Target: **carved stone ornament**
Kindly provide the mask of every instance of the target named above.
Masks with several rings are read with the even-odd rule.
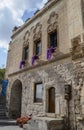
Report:
[[[42,25],[39,23],[37,23],[33,31],[34,34],[33,39],[34,41],[41,38],[41,33]]]
[[[48,24],[51,24],[57,21],[58,19],[58,14],[57,14],[53,11],[50,15],[48,21],[47,20]]]
[[[48,29],[48,33],[53,31],[53,30],[57,29],[57,22],[53,23],[55,24],[51,24],[49,25],[47,31]]]
[[[79,58],[83,57],[84,54],[83,43],[81,45],[81,37],[79,36],[73,39],[72,40],[72,45],[71,52],[72,58],[73,60]]]
[[[23,45],[23,46],[27,46],[29,43],[29,39],[30,33],[31,32],[27,31],[26,32],[23,39],[24,40]]]
[[[48,21],[47,20],[48,26],[48,33],[56,29],[57,28],[58,18],[58,14],[57,14],[53,11],[50,15]]]
[[[53,25],[49,25],[48,28],[48,32],[51,32],[53,29]]]

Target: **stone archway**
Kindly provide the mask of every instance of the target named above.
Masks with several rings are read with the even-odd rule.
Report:
[[[21,107],[22,93],[22,84],[20,80],[16,80],[13,84],[11,89],[10,102],[9,115],[11,118],[15,119],[21,116]]]

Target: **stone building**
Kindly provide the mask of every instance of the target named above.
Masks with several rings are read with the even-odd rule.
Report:
[[[15,27],[11,36],[12,40],[9,45],[6,72],[6,77],[9,81],[7,92],[7,104],[10,118],[16,118],[22,115],[26,116],[32,113],[34,118],[40,118],[41,121],[48,120],[54,120],[55,122],[54,126],[59,121],[62,123],[64,121],[68,129],[75,130],[84,130],[84,90],[84,44],[84,0],[49,0],[40,11],[37,11],[32,18],[27,20],[21,27]],[[40,130],[45,130],[47,129],[42,127],[46,125],[39,122],[39,126]],[[61,127],[57,128],[52,126],[52,129],[50,126],[48,130],[62,130]]]

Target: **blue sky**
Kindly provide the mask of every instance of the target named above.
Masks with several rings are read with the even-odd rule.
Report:
[[[7,55],[7,51],[3,48],[4,49],[0,48],[0,67],[3,68],[5,67],[6,63]]]
[[[2,0],[4,1],[0,0],[0,68],[2,68],[6,66],[7,54],[8,49],[8,45],[11,39],[10,39],[12,32],[13,27],[16,26],[20,26],[24,23],[27,18],[31,18],[36,10],[39,9],[41,9],[47,1],[48,0]]]

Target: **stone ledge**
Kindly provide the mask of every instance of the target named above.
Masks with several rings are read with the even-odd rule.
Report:
[[[60,117],[57,118],[47,117],[46,116],[42,117],[41,116],[39,117],[33,117],[33,120],[39,120],[52,121],[52,120],[59,121],[57,120],[61,121],[64,119]]]
[[[21,70],[19,70],[15,72],[8,74],[8,77],[13,76],[17,74],[22,73],[28,70],[36,69],[37,67],[41,67],[42,66],[43,67],[44,66],[52,63],[58,61],[68,58],[70,58],[71,54],[70,56],[70,53],[66,53],[68,54],[64,54],[60,56],[55,58],[56,59],[52,59],[48,61],[44,61],[42,64],[38,64],[33,66],[31,66],[27,68],[25,68]]]
[[[64,127],[63,123],[64,125],[63,120],[62,118],[56,118],[42,117],[35,117],[30,121],[29,121],[27,125],[26,123],[23,127],[23,130],[53,130],[51,129],[56,130],[60,130]]]

